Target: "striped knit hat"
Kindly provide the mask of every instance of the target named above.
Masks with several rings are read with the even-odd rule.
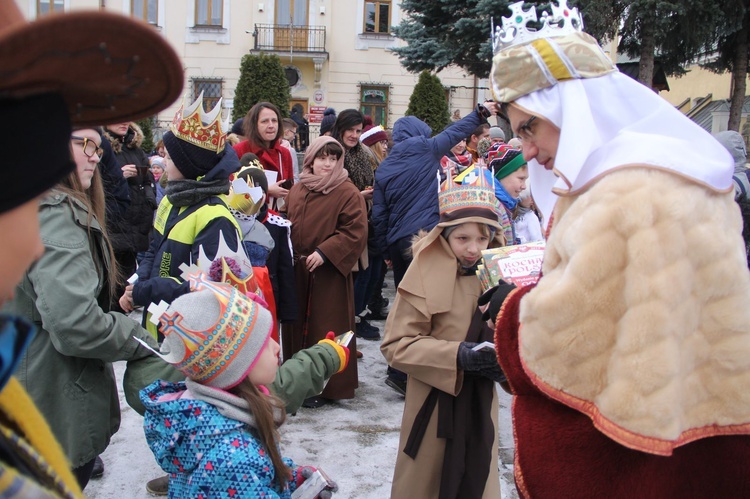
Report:
[[[248,298],[232,286],[210,281],[205,274],[195,273],[188,276],[191,292],[179,297],[161,314],[159,320],[165,336],[160,355],[164,360],[172,364],[187,377],[201,384],[226,390],[238,384],[247,377],[267,342],[273,325],[271,313],[252,297]]]

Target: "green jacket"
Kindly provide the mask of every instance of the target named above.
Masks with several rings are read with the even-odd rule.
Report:
[[[338,371],[340,366],[340,359],[332,346],[325,344],[316,344],[297,353],[280,366],[274,381],[267,389],[286,403],[286,413],[295,413],[305,399],[320,394],[324,387],[325,381]],[[128,362],[123,382],[123,387],[126,399],[129,405],[140,414],[144,416],[145,410],[139,398],[139,392],[154,381],[160,379],[171,382],[182,381],[185,377],[171,365],[156,356]]]
[[[86,230],[88,214],[85,205],[61,192],[53,190],[40,204],[40,227],[45,253],[30,269],[17,289],[14,298],[3,311],[26,317],[40,329],[19,364],[16,375],[50,425],[52,430],[74,468],[83,465],[104,451],[120,424],[120,411],[114,375],[111,362],[142,358],[153,354],[132,339],[136,336],[156,345],[151,335],[127,316],[114,312],[106,312],[99,303],[100,296],[107,280],[97,269],[105,269],[109,263],[100,226],[93,217],[90,233]]]

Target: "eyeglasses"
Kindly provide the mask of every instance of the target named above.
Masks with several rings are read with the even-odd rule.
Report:
[[[519,126],[516,133],[519,138],[524,142],[534,141],[535,136],[533,128],[532,130],[532,125],[537,118],[537,116],[533,116]]]
[[[95,154],[101,158],[104,152],[102,148],[98,146],[94,141],[85,137],[75,136],[71,136],[71,140],[78,140],[82,141],[82,148],[85,155],[90,158]]]

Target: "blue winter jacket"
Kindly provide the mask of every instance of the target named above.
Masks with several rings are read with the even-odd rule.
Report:
[[[190,398],[178,398],[186,388],[184,382],[176,383],[156,381],[141,391],[141,400],[146,409],[144,429],[148,444],[156,460],[165,472],[169,473],[169,485],[168,494],[170,498],[289,498],[296,487],[297,466],[288,458],[282,459],[292,471],[292,478],[285,490],[280,491],[275,487],[272,462],[252,429],[247,424],[221,415],[216,407],[204,401]]]
[[[372,214],[376,243],[387,259],[387,247],[400,239],[414,235],[421,229],[429,230],[437,224],[439,219],[438,200],[438,172],[440,168],[440,159],[461,140],[469,136],[485,119],[475,111],[430,139],[431,129],[427,124],[413,116],[402,117],[395,122],[393,132],[394,148],[376,170]]]

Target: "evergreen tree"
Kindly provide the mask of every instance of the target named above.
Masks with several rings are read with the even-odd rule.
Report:
[[[716,73],[732,72],[732,79],[728,130],[740,131],[741,114],[746,94],[746,80],[750,64],[749,58],[750,44],[750,1],[744,0],[728,0],[722,3],[722,19],[718,26],[717,33],[718,39],[715,46],[709,48],[711,52],[715,51],[716,57],[703,66]]]
[[[147,117],[149,118],[144,118],[135,122],[141,129],[143,133],[144,137],[140,147],[148,156],[154,149],[153,131],[154,119],[153,117]]]
[[[240,77],[235,90],[234,105],[232,115],[232,121],[243,118],[254,104],[265,101],[275,104],[279,109],[283,117],[288,117],[289,113],[290,91],[289,84],[279,57],[275,55],[248,55],[243,56],[240,69]]]
[[[445,90],[438,76],[432,74],[426,70],[420,74],[418,82],[414,88],[406,111],[406,115],[413,115],[426,123],[432,129],[433,135],[442,131],[450,122],[448,103],[445,94]]]

